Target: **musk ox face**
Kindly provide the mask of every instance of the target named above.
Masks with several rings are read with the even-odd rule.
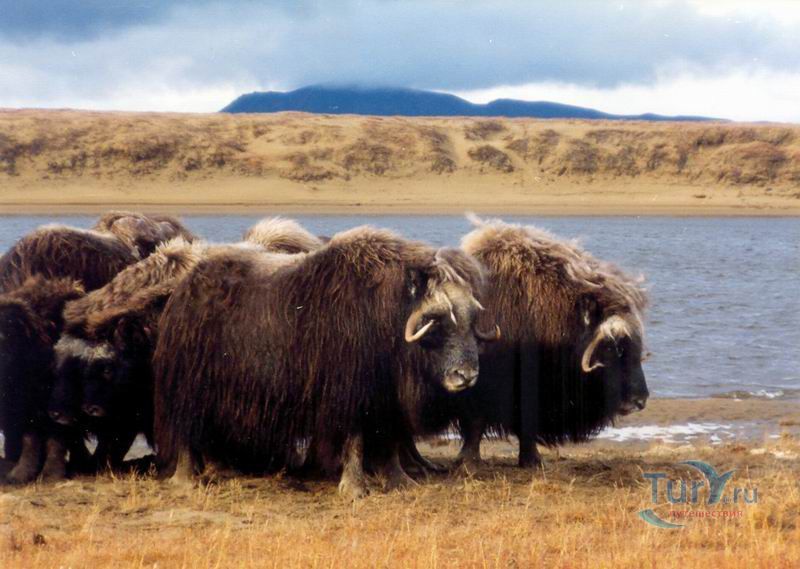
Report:
[[[117,365],[115,351],[106,343],[91,343],[81,339],[65,336],[56,344],[56,365],[55,374],[56,378],[48,406],[48,413],[55,422],[65,425],[72,425],[82,416],[101,418],[105,416],[110,403],[110,396],[116,373]]]
[[[150,365],[151,347],[146,332],[136,319],[123,317],[113,323],[113,337],[110,341],[100,340],[86,340],[64,335],[56,346],[56,384],[50,404],[51,418],[58,420],[52,412],[74,419],[80,414],[93,420],[102,419],[134,406],[142,385],[147,385],[152,374]]]
[[[589,375],[588,380],[602,390],[606,408],[612,414],[626,415],[638,410],[644,410],[649,393],[642,365],[643,358],[641,337],[637,330],[640,329],[630,319],[619,316],[611,316],[598,327],[592,339],[583,354],[581,364],[583,371]]]
[[[409,343],[417,343],[425,352],[432,364],[433,375],[448,392],[458,392],[473,386],[477,382],[479,370],[479,342],[496,340],[496,332],[484,333],[476,329],[477,312],[483,308],[474,297],[469,287],[455,282],[446,282],[433,288],[422,300],[413,311],[406,323],[405,340]]]

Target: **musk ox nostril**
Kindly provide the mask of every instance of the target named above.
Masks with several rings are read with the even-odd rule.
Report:
[[[50,411],[49,414],[50,418],[54,421],[58,422],[62,417],[61,413],[57,411]]]
[[[644,410],[646,406],[646,402],[647,398],[645,397],[641,397],[643,398],[638,398],[634,400],[634,404],[637,408],[639,410]]]

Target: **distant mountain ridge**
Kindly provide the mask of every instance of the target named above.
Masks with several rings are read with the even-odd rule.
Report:
[[[498,99],[485,104],[475,104],[451,94],[403,88],[375,88],[311,86],[287,92],[255,92],[240,96],[220,111],[226,113],[270,113],[288,111],[295,111],[324,114],[344,114],[390,116],[443,116],[516,117],[563,119],[643,120],[648,121],[706,121],[719,119],[697,116],[666,116],[650,113],[635,115],[621,115],[607,113],[593,109],[544,101],[533,102],[510,99]]]

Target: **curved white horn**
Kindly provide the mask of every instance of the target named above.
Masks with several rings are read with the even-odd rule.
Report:
[[[422,338],[429,330],[436,321],[431,320],[417,331],[413,332],[419,319],[412,316],[407,322],[404,337],[406,342],[411,343],[415,342]]]
[[[598,362],[593,365],[590,365],[593,354],[597,346],[602,340],[604,336],[601,332],[598,332],[587,347],[583,355],[581,362],[581,367],[584,373],[588,373],[605,365],[600,362]]]

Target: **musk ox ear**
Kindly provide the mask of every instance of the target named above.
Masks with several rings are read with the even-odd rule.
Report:
[[[409,269],[406,273],[406,286],[411,299],[417,301],[423,298],[427,289],[428,283],[428,275],[420,269]]]

